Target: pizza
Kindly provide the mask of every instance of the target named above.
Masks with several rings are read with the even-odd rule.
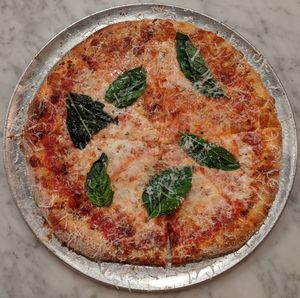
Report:
[[[277,116],[274,100],[268,92],[261,79],[241,53],[216,33],[206,31],[190,23],[172,20],[152,19],[112,24],[96,32],[68,52],[48,74],[29,106],[27,121],[23,130],[23,149],[35,200],[52,233],[67,247],[95,261],[120,262],[153,266],[171,264],[176,266],[226,254],[240,248],[261,226],[277,193],[281,158],[281,126]]]

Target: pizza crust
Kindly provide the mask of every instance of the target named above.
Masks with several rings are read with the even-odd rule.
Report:
[[[216,34],[201,29],[191,24],[172,20],[144,20],[113,24],[100,30],[70,51],[54,68],[45,80],[29,107],[27,123],[24,128],[24,152],[27,162],[28,176],[33,186],[34,198],[50,228],[60,241],[77,252],[93,260],[120,262],[147,265],[166,265],[169,260],[175,265],[218,256],[238,249],[257,231],[265,219],[277,192],[281,157],[281,129],[273,99],[268,92],[259,76],[248,63],[242,54]],[[142,203],[141,195],[148,181],[156,172],[167,168],[188,165],[193,166],[193,187],[183,203],[172,215],[149,219]],[[65,124],[66,115],[65,96],[69,92],[85,94],[105,105],[104,110],[113,117],[118,117],[119,125],[110,125],[96,134],[83,150],[76,149],[71,140]],[[205,97],[195,91],[192,85],[181,72],[176,59],[175,42],[176,31],[188,34],[206,61],[214,76],[221,84],[229,98],[214,99]],[[240,159],[241,167],[238,171],[226,172],[202,167],[185,154],[178,144],[179,131],[188,131],[226,148]],[[147,85],[144,93],[133,105],[121,110],[104,101],[105,92],[112,81],[125,71],[141,65],[147,71]],[[108,172],[115,192],[113,204],[109,207],[99,208],[92,206],[85,195],[84,186],[86,174],[103,151],[109,156]],[[167,240],[170,236],[171,252],[167,252]]]

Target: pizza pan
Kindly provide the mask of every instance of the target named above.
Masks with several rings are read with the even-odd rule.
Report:
[[[295,176],[297,149],[296,131],[292,111],[285,92],[278,78],[266,60],[253,46],[237,33],[212,18],[197,12],[182,8],[163,5],[143,4],[136,4],[114,8],[96,13],[81,20],[65,29],[56,36],[40,51],[27,68],[21,78],[13,94],[9,107],[6,121],[4,139],[5,166],[10,187],[19,209],[31,229],[42,243],[64,262],[80,272],[98,281],[118,287],[136,290],[148,291],[167,290],[185,287],[208,280],[224,272],[242,260],[254,250],[270,231],[279,217],[287,201]],[[23,126],[26,120],[28,106],[42,82],[54,65],[72,48],[96,31],[110,24],[127,20],[137,20],[146,18],[176,19],[192,23],[207,30],[216,32],[242,52],[254,68],[261,76],[269,91],[275,99],[278,116],[282,126],[283,148],[282,165],[280,175],[279,189],[274,202],[266,219],[260,229],[250,239],[245,245],[235,252],[224,256],[189,264],[179,267],[161,267],[141,266],[104,262],[97,263],[86,258],[61,245],[55,237],[48,239],[49,230],[43,225],[44,221],[34,201],[31,186],[26,173],[25,160],[19,145]]]

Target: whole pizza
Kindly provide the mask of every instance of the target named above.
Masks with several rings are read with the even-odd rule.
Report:
[[[118,23],[103,28],[75,47],[59,61],[46,78],[31,103],[23,133],[23,149],[27,162],[27,170],[33,186],[34,198],[52,232],[61,242],[77,252],[95,261],[108,261],[147,265],[179,265],[225,254],[240,248],[262,224],[277,193],[281,158],[281,127],[277,117],[274,101],[263,84],[260,77],[247,62],[243,54],[215,33],[206,31],[189,23],[172,20],[153,19]]]

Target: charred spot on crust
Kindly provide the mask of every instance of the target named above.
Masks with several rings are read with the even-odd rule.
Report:
[[[124,45],[124,49],[130,49],[131,47],[132,42],[132,38],[129,36],[128,36],[124,38],[123,41]]]
[[[141,44],[136,45],[133,49],[133,54],[136,56],[138,56],[144,53],[145,49],[145,47]]]
[[[37,101],[39,102],[36,102],[34,106],[33,105],[32,119],[38,120],[39,119],[40,119],[46,115],[47,111],[46,105],[45,102],[41,101]]]
[[[89,69],[94,70],[96,70],[98,65],[97,60],[90,56],[85,54],[82,54],[81,57],[83,61],[87,64]]]
[[[75,67],[74,62],[71,60],[67,60],[67,66],[68,70],[73,70]]]
[[[153,25],[144,25],[146,26],[143,26],[142,25],[140,34],[141,40],[144,44],[145,43],[147,42],[154,36],[155,32]]]
[[[111,240],[120,239],[124,238],[131,237],[135,234],[135,230],[131,223],[129,222],[129,218],[125,215],[117,211],[117,215],[113,214],[105,214],[101,211],[99,211],[93,215],[90,220],[90,225],[91,229],[98,229],[104,234],[107,239]]]
[[[40,166],[41,164],[41,162],[39,158],[33,155],[33,156],[30,157],[29,162],[31,166],[31,167],[35,168]]]
[[[71,209],[78,209],[78,212],[81,209],[84,198],[83,194],[80,188],[76,187],[72,188],[69,198],[68,203],[68,204]]]
[[[60,92],[57,92],[53,93],[50,97],[50,101],[53,105],[54,104],[58,103],[59,100],[61,95]]]
[[[145,250],[158,249],[164,246],[166,241],[165,242],[164,235],[157,231],[145,231],[138,239],[138,241],[133,241],[129,243],[129,247],[139,250]]]
[[[89,201],[83,201],[78,210],[79,213],[83,216],[90,214],[90,213],[93,208],[93,207]]]
[[[50,223],[50,225],[53,230],[54,231],[65,230],[65,229],[61,223],[61,219],[57,217],[54,211],[53,210],[49,210],[48,219],[48,220]]]
[[[147,105],[145,105],[145,107],[146,111],[150,114],[154,114],[160,111],[162,107],[161,106],[160,104],[156,103],[151,103]]]
[[[93,47],[98,45],[100,43],[99,39],[95,38],[91,40],[90,45],[91,46]]]
[[[31,143],[35,145],[40,141],[43,139],[46,134],[45,128],[40,125],[36,126],[32,127],[34,128],[28,128],[25,132],[28,137],[29,140],[30,138]]]
[[[55,174],[66,175],[68,174],[68,170],[66,164],[58,162],[53,162],[51,168],[51,169]]]
[[[245,216],[249,213],[250,209],[248,208],[246,209],[241,211],[241,215],[244,217]]]

